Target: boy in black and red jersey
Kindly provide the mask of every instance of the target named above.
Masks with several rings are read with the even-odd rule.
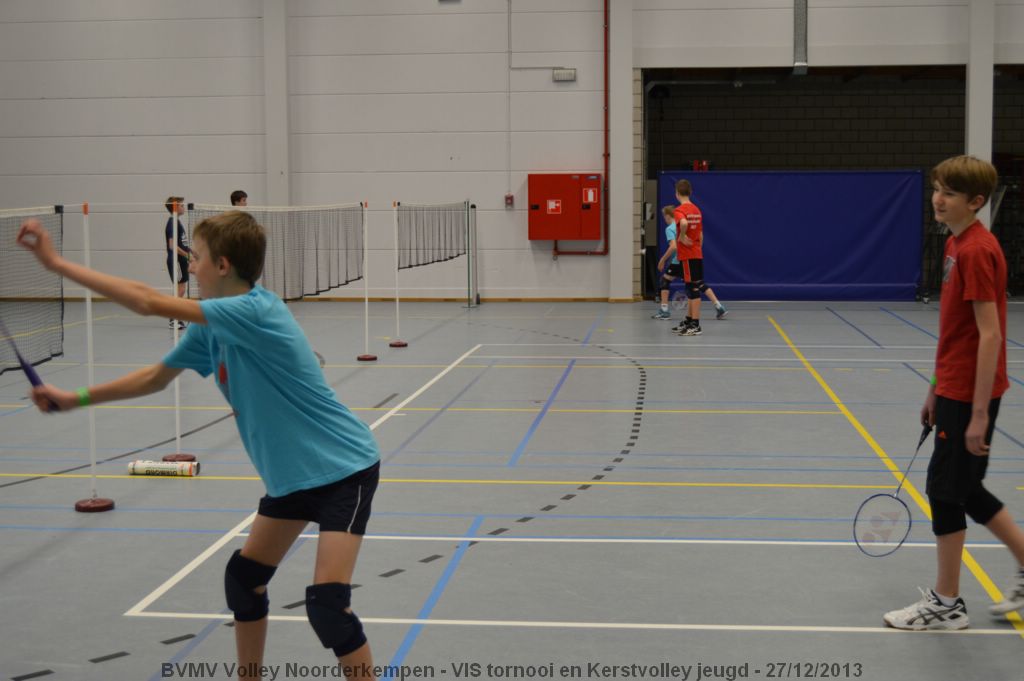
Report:
[[[937,576],[934,589],[922,590],[923,599],[905,608],[884,614],[885,624],[900,629],[963,629],[969,625],[964,600],[959,597],[959,580],[966,533],[966,515],[992,532],[1013,553],[1020,570],[1003,600],[989,607],[992,615],[1002,615],[1024,607],[1024,535],[1002,503],[983,486],[990,446],[1001,398],[1009,386],[1006,365],[1007,293],[1007,264],[998,241],[975,216],[997,187],[997,172],[990,163],[968,156],[958,156],[942,162],[932,170],[932,203],[936,220],[949,228],[951,235],[946,241],[935,370],[921,413],[921,421],[935,426],[935,448],[928,468],[926,489],[932,511],[932,523],[937,545]]]
[[[682,179],[676,183],[675,192],[679,205],[675,208],[674,217],[677,226],[676,249],[686,287],[688,302],[687,318],[675,330],[678,335],[693,336],[701,335],[700,316],[701,295],[706,293],[715,305],[717,318],[721,319],[728,312],[710,290],[704,281],[702,248],[703,238],[702,212],[691,200],[692,186],[688,180]]]

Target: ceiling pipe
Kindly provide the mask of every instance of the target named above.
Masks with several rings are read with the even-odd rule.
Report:
[[[794,54],[793,75],[806,75],[808,70],[808,0],[794,0]]]
[[[610,0],[604,0],[604,45],[603,60],[604,78],[603,101],[603,161],[604,171],[603,175],[604,191],[602,206],[602,237],[598,250],[580,251],[572,251],[558,250],[558,240],[553,241],[553,259],[557,259],[561,255],[603,256],[609,254],[609,230],[610,216],[609,205],[610,139],[610,106],[609,87],[610,79],[609,66]]]

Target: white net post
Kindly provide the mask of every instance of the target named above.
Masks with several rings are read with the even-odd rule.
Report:
[[[95,384],[94,355],[93,316],[92,303],[92,291],[86,286],[85,292],[86,327],[87,345],[87,382],[90,387]],[[96,434],[95,409],[89,409],[88,414],[91,491],[92,499],[97,497],[96,470]],[[91,252],[88,203],[83,203],[83,261],[86,268],[91,268]]]
[[[368,232],[368,223],[367,218],[368,202],[362,202],[362,271],[364,286],[364,353],[357,356],[357,360],[363,362],[377,360],[377,356],[369,352],[369,306],[367,273],[368,259],[368,250],[367,246]]]
[[[113,509],[114,501],[97,497],[96,433],[95,410],[90,408],[87,415],[88,421],[91,489],[91,498],[78,501],[75,505],[76,510],[81,512],[104,511]],[[87,381],[89,386],[95,385],[92,293],[91,289],[85,287],[86,340],[87,344]],[[91,250],[89,220],[89,203],[82,203],[83,221],[83,263],[86,268],[91,268]]]
[[[394,274],[395,278],[394,283],[395,311],[395,338],[389,343],[389,347],[402,348],[409,346],[407,342],[401,340],[400,327],[400,310],[399,303],[400,299],[399,286],[399,270],[400,266],[399,249],[400,247],[399,238],[398,210],[400,202],[393,202],[393,227],[395,248],[394,255]]]
[[[184,227],[179,218],[179,211],[183,211],[184,206],[174,200],[172,208],[172,218],[174,222],[174,243],[172,249],[173,277],[172,288],[172,296],[179,297],[179,283],[181,279],[180,263],[177,251],[182,240]],[[175,453],[181,453],[181,409],[180,376],[175,376],[173,389],[174,397],[175,436]],[[179,327],[178,320],[174,319],[173,324],[173,343],[176,347],[179,342]]]
[[[465,238],[467,258],[467,308],[475,307],[480,304],[477,279],[476,221],[476,206],[467,200],[465,204],[466,215],[465,224],[466,234]]]

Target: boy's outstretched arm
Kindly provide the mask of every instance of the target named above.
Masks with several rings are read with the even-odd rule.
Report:
[[[112,381],[94,386],[88,388],[89,404],[95,404],[138,397],[158,392],[163,389],[176,377],[181,373],[182,369],[168,367],[161,362],[132,372]],[[31,397],[36,406],[42,411],[47,412],[51,410],[51,405],[57,405],[61,411],[68,411],[81,406],[81,398],[78,392],[63,390],[51,385],[47,384],[33,388]]]
[[[197,301],[161,294],[151,287],[143,283],[102,273],[64,259],[53,246],[47,231],[37,219],[32,218],[23,222],[17,238],[18,244],[31,251],[45,268],[70,279],[120,304],[135,313],[146,316],[152,315],[205,324],[206,320]]]

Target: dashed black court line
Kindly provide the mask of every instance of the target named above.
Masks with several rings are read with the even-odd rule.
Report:
[[[29,679],[33,679],[49,675],[54,673],[53,670],[47,670],[49,669],[22,675],[11,677],[11,681],[28,681]]]
[[[598,482],[606,477],[603,473],[615,471],[615,464],[622,463],[635,447],[641,432],[646,397],[647,377],[646,368],[633,358],[616,350],[599,344],[591,346],[626,360],[636,368],[638,373],[638,385],[634,413],[627,440],[617,455],[612,459],[611,463],[602,467],[602,474],[595,474],[591,479]],[[479,322],[469,322],[469,326],[480,326],[521,333],[525,332],[568,341],[575,344],[583,343],[581,339],[549,332],[517,328]],[[421,563],[428,563],[445,557],[445,554],[434,554],[418,560]],[[496,536],[509,532],[511,528],[498,527],[487,535]],[[404,572],[404,569],[395,569],[378,575],[382,577],[392,577]],[[525,516],[514,521],[520,525],[534,520],[537,516]],[[549,512],[559,507],[557,504],[549,504],[540,508],[540,512]],[[578,494],[565,494],[559,501],[570,501],[577,498]],[[576,488],[577,492],[590,490],[593,485],[583,484]],[[466,547],[472,547],[482,542],[470,541]],[[545,402],[541,399],[538,403]]]

